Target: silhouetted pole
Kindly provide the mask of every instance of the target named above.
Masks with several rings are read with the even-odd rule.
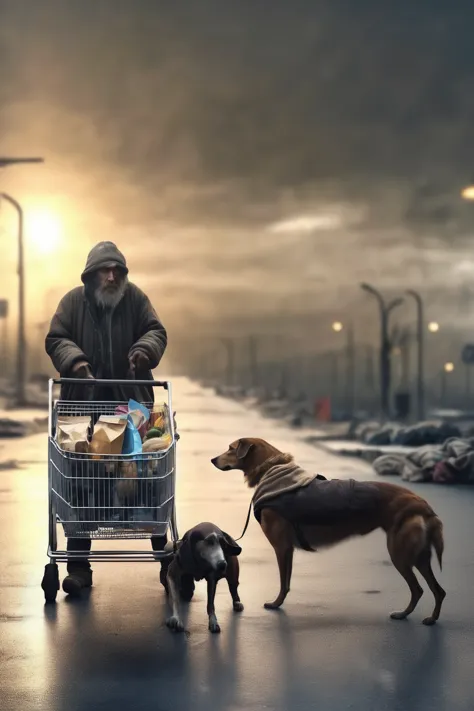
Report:
[[[329,360],[330,373],[331,391],[331,398],[332,402],[338,406],[339,394],[339,360],[337,352],[332,352],[328,354]]]
[[[19,203],[12,197],[5,193],[0,193],[0,198],[3,199],[13,206],[18,215],[18,278],[19,282],[18,301],[19,314],[18,315],[18,339],[17,362],[17,380],[16,384],[17,398],[17,404],[21,406],[26,403],[26,354],[25,319],[25,301],[24,297],[25,291],[24,263],[23,244],[23,211]]]
[[[230,387],[234,384],[234,378],[235,358],[234,356],[235,352],[234,343],[232,339],[228,338],[223,338],[222,342],[226,350],[227,355],[226,374],[227,383]]]
[[[9,303],[5,298],[0,301],[0,322],[2,325],[2,329],[0,355],[0,377],[7,377],[8,363],[8,311]]]
[[[354,331],[352,323],[349,323],[347,331],[347,342],[346,346],[347,352],[347,385],[348,407],[351,418],[354,416],[355,408],[355,346]]]
[[[255,336],[249,336],[249,363],[251,378],[252,387],[257,389],[258,385],[258,360],[257,345],[257,341]]]
[[[391,364],[390,360],[391,346],[388,331],[389,316],[392,311],[404,301],[400,298],[394,299],[386,305],[383,297],[379,291],[369,284],[362,283],[361,288],[376,299],[379,307],[381,331],[380,344],[380,399],[381,413],[384,418],[388,418],[390,414],[390,395],[391,373]]]
[[[23,247],[23,212],[21,207],[17,201],[6,193],[0,193],[0,198],[4,199],[8,202],[17,210],[18,216],[18,267],[19,289],[18,343],[17,364],[17,397],[18,405],[22,405],[26,404],[26,361],[27,363],[25,328],[25,310],[24,295],[25,291]],[[6,157],[4,156],[0,158],[0,168],[4,168],[12,165],[22,164],[43,163],[45,159],[38,157]]]
[[[466,399],[465,402],[465,406],[467,410],[470,408],[471,392],[471,365],[466,363],[465,368],[465,395]]]
[[[43,163],[45,159],[38,157],[27,157],[23,158],[23,157],[18,158],[12,157],[0,157],[0,168],[4,168],[13,165],[22,164]]]
[[[413,290],[408,290],[406,293],[415,299],[417,311],[417,360],[418,364],[417,369],[417,412],[419,421],[423,421],[425,416],[424,397],[424,317],[423,300],[419,293]]]

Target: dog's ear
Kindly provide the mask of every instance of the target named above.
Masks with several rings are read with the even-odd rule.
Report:
[[[244,459],[252,448],[254,446],[253,443],[246,439],[240,439],[237,449],[237,459]]]
[[[225,557],[236,556],[240,555],[242,549],[237,543],[230,535],[223,531],[221,531],[220,539],[220,543],[225,556]]]
[[[202,575],[200,573],[199,561],[197,559],[195,552],[195,545],[198,537],[195,535],[186,533],[183,537],[182,541],[176,556],[180,566],[184,573],[191,575],[197,579],[201,579]]]

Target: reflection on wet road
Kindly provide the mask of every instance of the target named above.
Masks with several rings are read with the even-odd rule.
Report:
[[[209,709],[340,710],[344,709],[418,711],[470,711],[474,692],[471,668],[474,651],[474,625],[470,597],[474,586],[474,561],[471,542],[474,493],[435,486],[419,487],[446,523],[445,567],[441,579],[448,593],[440,626],[429,629],[420,624],[432,602],[428,591],[410,621],[399,623],[390,620],[387,613],[405,603],[408,594],[398,574],[388,564],[383,534],[350,542],[322,555],[297,554],[291,591],[283,610],[274,613],[263,610],[262,603],[273,596],[278,586],[278,573],[271,548],[253,519],[244,540],[241,561],[241,595],[246,611],[234,616],[226,585],[219,586],[215,604],[223,634],[212,637],[207,629],[205,585],[200,583],[188,614],[189,636],[174,636],[164,625],[167,607],[155,564],[96,564],[94,588],[85,600],[71,603],[60,592],[56,607],[44,607],[40,583],[46,558],[46,440],[43,435],[0,444],[0,458],[30,462],[21,469],[0,471],[1,570],[0,575],[0,708],[7,710],[90,711],[122,708],[179,711]],[[211,520],[237,538],[245,521],[250,494],[238,473],[218,473],[208,460],[239,436],[263,436],[284,450],[294,452],[301,464],[331,476],[370,478],[370,472],[364,463],[336,458],[298,441],[298,435],[180,379],[175,382],[175,402],[180,432],[177,495],[180,532],[201,520]]]

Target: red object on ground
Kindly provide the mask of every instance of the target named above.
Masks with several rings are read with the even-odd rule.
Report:
[[[331,397],[323,397],[325,398],[320,398],[315,401],[315,419],[319,421],[323,421],[327,422],[331,420]]]

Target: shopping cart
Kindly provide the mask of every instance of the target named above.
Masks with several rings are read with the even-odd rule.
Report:
[[[130,550],[92,550],[88,552],[58,550],[57,525],[62,525],[66,538],[101,540],[129,540],[161,538],[165,541],[169,529],[173,545],[178,541],[175,502],[176,454],[177,435],[173,416],[171,383],[166,381],[134,380],[91,380],[62,378],[49,381],[48,470],[48,518],[49,526],[48,559],[42,583],[46,602],[55,602],[59,586],[58,563],[78,559],[105,562],[163,561],[171,555],[168,550]],[[90,399],[82,401],[67,401],[53,398],[53,387],[68,383],[83,386],[91,394],[95,386],[151,386],[165,390],[169,417],[168,426],[172,441],[166,450],[132,455],[100,455],[76,453],[61,449],[56,440],[56,427],[58,416],[90,417],[93,425],[101,415],[114,415],[118,406],[127,402],[101,402]],[[151,409],[152,403],[142,403]]]

